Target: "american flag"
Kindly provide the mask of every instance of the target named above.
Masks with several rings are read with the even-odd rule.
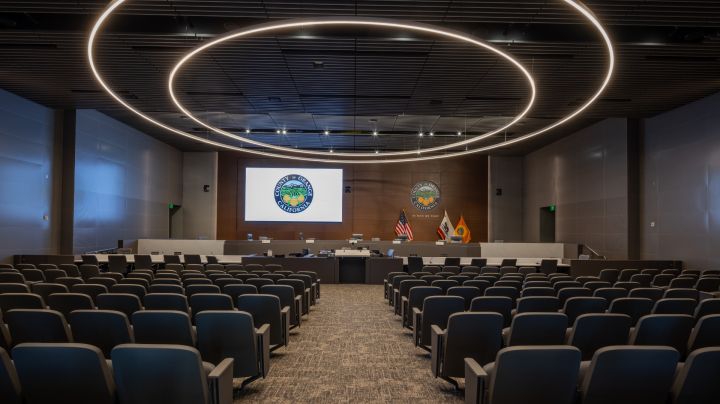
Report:
[[[396,234],[408,235],[408,240],[413,240],[413,236],[411,227],[407,219],[404,209],[403,209],[398,222],[395,228]]]

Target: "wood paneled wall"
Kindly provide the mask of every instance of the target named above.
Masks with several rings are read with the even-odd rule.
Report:
[[[439,237],[436,231],[442,219],[444,208],[455,226],[462,214],[472,234],[472,242],[487,242],[488,226],[488,157],[480,155],[412,163],[374,164],[339,164],[327,165],[279,159],[254,158],[239,152],[219,152],[218,167],[218,211],[217,240],[244,240],[249,232],[255,237],[264,236],[280,239],[297,239],[300,231],[305,238],[316,238],[320,240],[346,240],[354,233],[363,233],[366,240],[376,236],[384,240],[395,239],[394,229],[403,207],[408,216],[416,241],[436,241]],[[351,186],[351,193],[343,193],[343,223],[302,223],[244,222],[245,167],[343,168],[344,187]],[[429,212],[422,212],[414,208],[410,201],[410,189],[421,180],[431,180],[441,188],[441,205]]]

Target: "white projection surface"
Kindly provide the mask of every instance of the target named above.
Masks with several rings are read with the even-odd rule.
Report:
[[[343,173],[342,169],[275,168],[261,168],[247,167],[246,171],[245,186],[245,221],[290,222],[342,222]]]

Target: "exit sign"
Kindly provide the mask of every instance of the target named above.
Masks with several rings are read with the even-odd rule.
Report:
[[[555,211],[555,206],[551,206],[550,209],[551,211]]]

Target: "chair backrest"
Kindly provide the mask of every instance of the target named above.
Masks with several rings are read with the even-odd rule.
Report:
[[[164,255],[163,258],[164,258],[164,262],[167,268],[168,263],[169,264],[181,264],[180,256],[176,255]]]
[[[568,318],[568,323],[569,327],[572,327],[579,316],[586,314],[590,314],[605,313],[606,307],[606,303],[603,298],[595,297],[574,297],[568,299],[563,306],[563,312]]]
[[[481,296],[483,296],[486,289],[492,286],[489,281],[479,280],[469,280],[464,282],[463,282],[462,286],[467,287],[473,287],[479,289],[480,295]]]
[[[485,266],[481,268],[480,274],[493,273],[499,273],[500,269],[498,267],[490,266]]]
[[[660,270],[656,269],[645,269],[641,271],[641,274],[647,274],[651,276],[651,277],[655,277],[656,275],[660,274]]]
[[[54,310],[62,313],[65,319],[72,325],[70,318],[70,313],[76,310],[94,310],[95,308],[94,302],[90,296],[84,294],[72,293],[63,293],[61,294],[55,294],[48,297],[48,305]]]
[[[518,314],[513,318],[511,326],[507,336],[506,346],[537,345],[564,345],[565,341],[565,336],[568,325],[567,317],[563,314],[555,312],[556,313],[526,313]]]
[[[15,309],[30,309],[39,310],[46,309],[46,305],[42,297],[36,294],[24,293],[5,293],[0,295],[0,313],[3,317],[7,315],[8,311]]]
[[[525,281],[523,287],[526,288],[539,287],[543,287],[552,288],[553,287],[552,283],[546,280],[537,280],[533,278],[529,278],[529,279]],[[554,288],[553,291],[554,293]]]
[[[427,286],[429,285],[426,281],[418,279],[407,279],[409,280],[404,280],[400,282],[399,289],[399,296],[401,300],[403,296],[404,297],[408,297],[409,292],[412,287]]]
[[[649,274],[635,274],[630,278],[630,282],[635,282],[640,284],[642,288],[648,288],[651,286],[652,280],[653,277]]]
[[[202,278],[198,277],[190,277],[192,278],[188,278],[183,281],[183,287],[186,287],[192,285],[212,285],[213,283],[211,280],[203,277]]]
[[[602,281],[612,284],[616,283],[619,277],[620,273],[617,269],[602,269],[599,275],[599,280]]]
[[[148,288],[149,290],[150,282],[145,279],[137,278],[126,278],[121,280],[117,283],[120,285],[135,285],[142,286],[147,292]]]
[[[145,296],[144,307],[146,310],[159,311],[179,311],[185,313],[190,314],[189,306],[187,297],[181,294],[171,293],[151,293]]]
[[[246,281],[243,282],[247,284],[257,286],[258,290],[263,286],[269,285],[273,285],[275,283],[272,279],[262,278],[251,278]]]
[[[556,260],[541,260],[541,264],[539,270],[541,273],[548,274],[555,273],[557,270],[558,261]]]
[[[218,271],[225,272],[226,270],[225,266],[221,264],[217,263],[208,263],[205,267],[206,272],[209,271]]]
[[[659,315],[655,314],[642,317],[638,322],[628,342],[629,345],[648,346],[668,346],[674,348],[682,355],[686,349],[689,338],[692,331],[694,321],[692,317],[687,315]]]
[[[672,385],[679,356],[678,351],[668,347],[646,347],[610,346],[598,350],[593,357],[585,374],[580,384],[580,392],[583,404],[604,404],[608,403],[627,404],[646,404],[665,403],[669,391]]]
[[[149,287],[148,294],[161,293],[170,293],[184,295],[184,287],[174,284],[155,284]],[[143,303],[146,304],[145,300]],[[147,298],[147,295],[144,297]]]
[[[613,301],[620,298],[626,298],[629,293],[627,289],[619,288],[614,288],[610,287],[608,288],[602,288],[596,289],[592,296],[596,297],[600,297],[605,299],[607,303],[607,308],[609,308]]]
[[[293,271],[287,270],[283,270],[281,271],[275,271],[275,273],[278,273],[283,275],[287,278],[289,275],[293,275],[294,273]],[[403,272],[396,272],[393,274],[406,274]],[[308,271],[298,271],[301,272],[310,272]]]
[[[10,332],[14,344],[31,343],[69,343],[74,341],[68,325],[63,315],[59,312],[52,310],[14,309],[4,315],[4,320]]]
[[[83,280],[86,280],[91,278],[100,276],[100,274],[99,267],[96,265],[84,264],[79,266],[79,271],[81,276]]]
[[[81,255],[81,258],[84,265],[93,265],[97,266],[99,265],[99,261],[96,255],[86,254],[85,255]]]
[[[30,288],[26,284],[14,283],[0,283],[0,294],[11,293],[31,293]]]
[[[219,263],[218,259],[214,256],[208,256],[210,255],[206,256],[206,257],[208,264],[219,264]]]
[[[700,292],[705,292],[709,293],[716,292],[720,289],[720,278],[700,278],[697,282],[694,288]]]
[[[569,287],[565,288],[559,290],[557,296],[559,300],[560,306],[564,306],[565,302],[569,299],[575,297],[592,297],[592,292],[590,289],[581,287]]]
[[[502,333],[503,321],[502,315],[495,313],[455,313],[449,316],[446,327],[443,349],[442,375],[446,377],[464,377],[465,367],[464,358],[473,358],[481,367],[496,360],[497,352],[502,348],[501,339],[497,337]]]
[[[293,326],[298,325],[296,309],[294,302],[295,300],[295,291],[290,285],[265,285],[260,290],[260,294],[271,295],[278,297],[280,300],[280,307],[283,309],[289,306],[290,325]]]
[[[189,299],[193,294],[200,293],[214,293],[218,294],[221,293],[220,288],[215,285],[190,285],[185,288],[185,294]]]
[[[0,284],[7,283],[25,284],[26,280],[22,274],[17,272],[14,273],[10,272],[4,272],[0,273]]]
[[[699,300],[699,293],[697,290],[690,288],[678,288],[674,289],[670,288],[665,291],[663,298],[688,298],[692,299]]]
[[[150,271],[153,267],[152,256],[150,255],[134,255],[134,265],[136,270],[141,269],[150,269]]]
[[[480,273],[480,267],[473,265],[470,265],[462,267],[461,273],[475,274],[479,275]]]
[[[518,268],[514,266],[502,266],[500,270],[500,274],[502,275],[514,273],[518,273]]]
[[[695,325],[688,341],[687,352],[690,353],[696,350],[709,347],[720,347],[720,314],[714,314],[702,317]]]
[[[105,272],[101,274],[100,273],[99,277],[103,277],[115,279],[118,284],[121,281],[125,279],[124,275],[119,273],[111,272]]]
[[[510,259],[506,258],[501,261],[501,267],[512,267],[516,266],[517,262],[517,259]]]
[[[117,281],[114,279],[109,277],[105,277],[99,276],[101,277],[94,277],[87,279],[86,284],[90,284],[101,285],[105,286],[108,290],[110,290],[112,286],[116,285]]]
[[[92,298],[95,305],[97,305],[97,296],[101,294],[108,293],[108,289],[103,285],[83,284],[75,284],[70,289],[71,293],[75,293],[88,295]]]
[[[608,313],[625,314],[631,317],[632,321],[632,326],[635,327],[640,318],[650,314],[654,305],[652,300],[644,298],[620,298],[614,300],[610,305]]]
[[[243,311],[249,313],[252,317],[256,328],[260,328],[265,324],[270,324],[270,345],[277,345],[283,342],[280,299],[273,295],[257,294],[255,295],[242,295],[237,298],[237,305],[238,311]]]
[[[696,280],[692,278],[676,278],[672,280],[671,281],[669,285],[669,289],[688,289],[693,288],[696,282]]]
[[[547,287],[525,287],[521,293],[521,297],[546,296],[556,297],[556,294],[553,288]]]
[[[81,275],[77,265],[73,264],[60,264],[58,269],[65,271],[68,277],[81,277]]]
[[[263,265],[257,264],[246,264],[245,263],[244,268],[247,272],[257,271],[260,270],[260,271],[264,270]]]
[[[706,299],[701,301],[696,308],[694,315],[695,321],[696,323],[705,316],[710,315],[720,314],[720,299]]]
[[[161,344],[182,345],[194,347],[196,343],[196,337],[191,324],[190,316],[186,313],[175,311],[161,311],[144,310],[133,313],[131,321],[136,342],[137,344]],[[115,359],[113,352],[113,360]]]
[[[123,254],[118,255],[116,254],[109,254],[108,257],[108,271],[118,273],[124,274],[128,272],[128,267],[127,256]]]
[[[251,274],[242,273],[235,275],[235,278],[239,279],[243,281],[243,283],[247,283],[247,280],[250,279],[256,278],[260,278],[260,276],[255,274]]]
[[[313,283],[312,278],[312,277],[308,275],[298,274],[300,273],[288,276],[288,279],[297,279],[302,280],[305,284],[305,288],[311,288]],[[394,277],[394,283],[396,279]]]
[[[504,296],[483,296],[474,299],[471,303],[470,312],[491,312],[503,315],[504,321],[503,328],[510,327],[512,318],[511,314],[513,307],[513,300]]]
[[[513,309],[515,306],[515,302],[519,295],[519,292],[517,288],[504,286],[494,286],[489,288],[485,292],[485,296],[500,296],[509,297],[513,302]]]
[[[705,348],[692,352],[688,357],[675,380],[670,392],[670,396],[672,404],[706,403],[715,403],[720,401],[720,391],[717,386],[717,380],[720,379],[720,348],[716,347]]]
[[[256,376],[261,372],[258,359],[260,352],[252,316],[248,313],[235,311],[204,311],[196,317],[196,324],[198,339],[198,348],[203,360],[214,364],[218,364],[227,358],[233,358],[233,377],[240,378]]]
[[[513,287],[520,291],[522,290],[523,286],[521,281],[513,280],[508,280],[505,278],[501,278],[500,280],[496,282],[493,286],[498,287],[504,286]]]
[[[485,258],[475,258],[471,259],[471,266],[479,268],[481,268],[487,265],[487,259]]]
[[[626,345],[631,327],[631,318],[623,314],[594,313],[592,314],[584,314],[577,317],[567,340],[567,344],[577,347],[582,353],[582,360],[587,361],[591,360],[595,352],[599,349],[609,346],[622,345]]]
[[[111,358],[111,353],[112,349],[119,345],[133,343],[135,342],[133,332],[127,316],[123,313],[117,311],[105,310],[76,310],[71,313],[69,317],[69,321],[72,326],[72,332],[75,343],[89,344],[100,349],[106,358]]]
[[[573,278],[567,275],[563,275],[551,277],[548,279],[550,283],[554,286],[556,283],[561,282],[573,282]]]
[[[98,310],[111,310],[120,312],[125,314],[132,324],[133,319],[132,317],[134,313],[143,310],[143,305],[139,297],[134,294],[114,292],[116,293],[101,294],[97,296],[97,306]]]
[[[634,289],[629,292],[628,297],[648,298],[654,302],[656,302],[661,299],[665,291],[659,288],[645,287],[641,287],[643,288],[638,288]]]
[[[222,292],[224,293],[224,290],[225,286],[230,285],[238,285],[243,284],[241,280],[237,279],[229,278],[231,279],[225,278],[220,278],[215,281],[215,285],[219,286]]]
[[[620,272],[620,276],[619,277],[618,282],[627,282],[631,280],[632,276],[637,275],[635,274],[640,274],[640,271],[637,269],[625,269]]]
[[[39,344],[29,343],[17,346],[12,352],[17,374],[22,385],[25,398],[28,403],[55,403],[100,404],[116,404],[116,387],[105,357],[99,349],[93,346],[79,343],[65,344],[54,343],[50,344]]]
[[[657,274],[653,279],[651,283],[651,286],[656,287],[662,287],[669,286],[670,282],[675,278],[675,276],[671,274]]]
[[[420,310],[422,310],[424,302],[427,297],[436,296],[442,296],[443,294],[442,290],[438,287],[426,286],[421,286],[410,289],[408,297],[408,312],[412,314],[413,308],[417,308]]]
[[[554,283],[553,287],[556,292],[559,293],[562,289],[569,288],[582,288],[582,286],[579,282],[573,281],[560,281],[555,283]],[[590,288],[586,290],[590,291]]]
[[[137,278],[146,280],[150,285],[153,282],[154,278],[153,273],[141,272],[141,270],[137,270],[139,271],[134,271],[128,274],[127,277],[130,278]]]
[[[305,284],[301,280],[295,279],[284,279],[286,280],[281,280],[276,284],[281,285],[285,285],[292,286],[295,292],[295,296],[302,296],[304,300],[305,299],[304,294],[305,288]]]
[[[446,295],[449,288],[454,287],[460,286],[460,282],[459,282],[455,280],[448,280],[444,279],[442,280],[438,280],[432,281],[430,285],[432,286],[441,288],[443,295]]]
[[[119,397],[121,403],[146,404],[210,404],[207,378],[203,368],[200,352],[194,348],[185,346],[129,344],[115,348],[112,355],[113,363],[113,369]]]
[[[285,279],[285,276],[281,274],[275,273],[270,273],[268,274],[263,274],[261,279],[270,279],[273,283],[277,283],[278,280]]]
[[[415,278],[420,279],[424,276],[429,275],[433,275],[429,272],[416,272],[411,275],[415,277]],[[439,276],[441,276],[445,279],[449,276],[454,275],[451,273],[443,273],[441,272],[436,274]],[[445,274],[444,276],[442,275]]]
[[[447,290],[447,296],[455,296],[462,297],[465,302],[465,311],[469,310],[471,303],[474,298],[482,296],[481,292],[478,288],[472,287],[459,286],[457,287],[452,287]]]
[[[250,294],[258,294],[258,289],[253,285],[236,285],[232,284],[224,287],[223,290],[223,294],[229,295],[231,298],[235,307],[237,307],[237,301],[238,297],[243,295]],[[288,285],[287,280],[282,280],[278,282],[282,282]],[[300,295],[302,296],[302,292]]]
[[[200,273],[204,273],[205,271],[205,266],[199,263],[186,263],[185,266],[185,270],[188,271],[197,271]]]
[[[523,297],[517,300],[517,309],[516,314],[529,313],[533,312],[538,313],[558,313],[559,307],[560,307],[558,298],[551,296],[531,296],[529,297]]]
[[[461,269],[460,266],[454,265],[447,265],[447,260],[449,259],[446,259],[446,264],[442,269],[443,272],[449,272],[454,274],[457,275],[461,273]]]
[[[179,262],[179,257],[174,256],[170,256],[170,257],[174,257],[176,258],[178,262],[172,262],[168,263],[166,260],[164,268],[167,270],[175,271],[178,275],[179,274],[184,270],[184,266]],[[167,255],[166,258],[168,257]]]
[[[431,344],[431,329],[432,325],[436,325],[442,329],[446,328],[448,319],[451,314],[464,312],[465,303],[463,298],[455,296],[433,296],[425,298],[422,313],[422,320],[421,339],[420,344],[427,346]]]
[[[57,278],[63,277],[67,277],[67,273],[63,270],[55,269],[48,269],[44,271],[44,272],[46,279],[45,281],[49,283],[55,283]]]
[[[695,299],[662,299],[656,302],[650,314],[682,314],[691,316],[694,316],[698,303]]]
[[[9,356],[7,351],[4,347],[0,347],[0,400],[5,404],[22,404],[26,401],[23,398],[21,385],[15,366]]]
[[[552,347],[511,347],[503,349],[498,353],[492,373],[489,378],[488,387],[489,404],[514,404],[518,403],[549,404],[571,404],[575,396],[577,379],[580,366],[581,354],[577,348],[566,346],[556,346]]]
[[[434,275],[425,275],[420,278],[420,279],[425,281],[429,284],[437,280],[442,280],[446,279],[438,273],[439,274]]]
[[[405,274],[406,275],[398,275],[393,277],[392,282],[392,290],[399,289],[400,282],[404,281],[405,280],[413,280],[417,279],[414,276]],[[290,278],[288,279],[298,279],[293,276],[288,277]]]
[[[518,269],[518,273],[524,275],[534,274],[537,273],[537,268],[531,267],[521,267]]]
[[[216,311],[225,310],[234,310],[232,299],[229,295],[211,293],[211,294],[198,293],[193,295],[189,298],[191,310],[191,321],[195,324],[195,316],[202,311],[212,310]]]
[[[144,298],[147,293],[147,287],[135,284],[121,284],[119,285],[115,285],[110,288],[110,292],[113,294],[131,294],[136,295],[139,299],[142,307]]]
[[[272,273],[283,270],[283,269],[282,265],[276,264],[266,264],[265,266],[264,264],[264,269]]]
[[[409,257],[407,258],[408,266],[408,273],[411,274],[415,272],[423,271],[423,265],[424,267],[423,258],[421,257]],[[437,273],[438,271],[439,273],[439,267],[438,269]]]
[[[27,281],[34,282],[45,282],[45,277],[43,271],[42,271],[38,269],[23,269],[20,271]]]
[[[202,265],[202,263],[201,256],[199,255],[194,254],[194,255],[185,254],[184,256],[184,260],[187,268],[188,263],[189,264],[194,265]]]

